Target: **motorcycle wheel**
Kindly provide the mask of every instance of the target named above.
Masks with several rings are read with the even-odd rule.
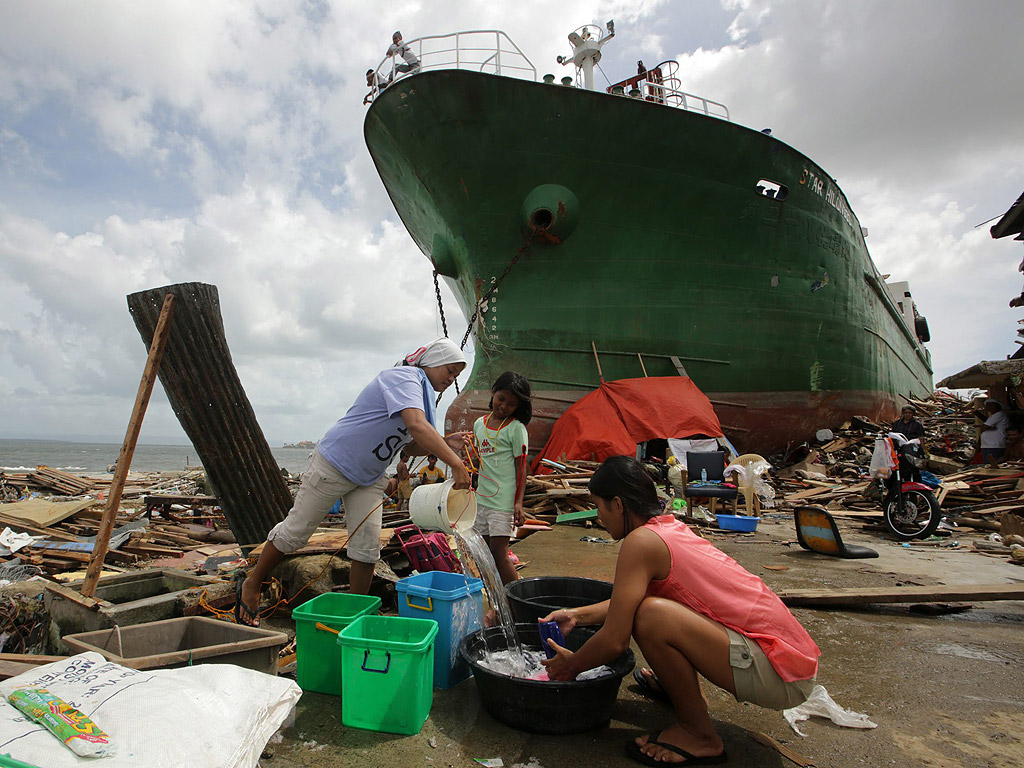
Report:
[[[916,538],[926,538],[936,531],[941,520],[941,510],[938,502],[932,493],[918,490],[907,490],[902,495],[903,504],[900,510],[899,494],[892,492],[883,500],[883,508],[885,523],[892,534],[902,541],[909,541]]]

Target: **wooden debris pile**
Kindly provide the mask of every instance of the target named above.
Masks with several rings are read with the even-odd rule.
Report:
[[[563,462],[564,468],[553,468],[550,474],[528,475],[524,500],[524,509],[528,516],[542,522],[554,523],[559,514],[591,510],[595,508],[595,503],[587,487],[590,478],[599,464],[594,462],[583,461]]]
[[[172,505],[154,504],[148,509],[140,493],[168,485],[168,478],[161,478],[157,484],[141,491],[121,507],[114,524],[114,538],[121,532],[117,546],[111,546],[104,559],[104,570],[121,571],[130,567],[150,565],[152,560],[170,560],[168,564],[183,567],[175,562],[213,542],[233,541],[226,520],[211,497],[172,496],[185,502]],[[56,577],[85,570],[91,557],[105,503],[99,499],[59,497],[51,496],[49,506],[45,499],[0,504],[0,531],[5,528],[37,538],[32,543],[0,558],[0,567],[33,566],[44,574]],[[51,470],[41,474],[47,481],[80,491],[82,486],[68,483],[61,473]],[[25,504],[39,504],[43,511],[24,511]],[[188,500],[192,498],[207,502],[189,506]],[[90,484],[92,478],[70,476]],[[179,485],[188,486],[190,480],[186,478]],[[153,498],[165,499],[170,497],[153,494]]]
[[[876,424],[863,417],[855,417],[833,431],[833,438],[818,446],[805,444],[781,455],[771,457],[773,480],[781,507],[785,509],[806,503],[851,509],[881,509],[876,485],[868,476],[875,435],[887,432],[892,424]],[[909,399],[905,401],[915,409],[915,417],[925,428],[924,444],[929,454],[927,470],[948,481],[955,479],[949,473],[958,473],[975,454],[978,420],[974,404],[943,392],[935,392],[928,400]],[[955,504],[958,498],[955,493],[950,502]]]
[[[39,465],[35,470],[23,472],[4,472],[3,477],[5,485],[17,491],[23,496],[35,493],[56,496],[96,496],[109,492],[113,475],[79,475]],[[177,492],[192,495],[200,492],[205,478],[202,470],[192,470],[185,472],[131,472],[121,498],[131,498],[173,487]]]

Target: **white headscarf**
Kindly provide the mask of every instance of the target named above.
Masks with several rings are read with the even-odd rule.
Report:
[[[428,367],[435,367],[457,363],[466,364],[467,360],[463,352],[456,343],[447,338],[442,337],[430,342],[426,345],[406,356],[401,364],[415,366],[423,368]]]

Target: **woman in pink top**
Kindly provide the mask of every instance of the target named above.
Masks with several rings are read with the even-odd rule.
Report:
[[[820,651],[804,629],[774,593],[762,581],[670,515],[662,515],[654,483],[636,460],[623,456],[610,458],[595,472],[589,484],[602,524],[615,539],[622,540],[611,599],[594,605],[555,611],[541,620],[557,622],[564,635],[578,625],[598,624],[602,626],[575,654],[551,642],[558,655],[545,663],[551,680],[571,680],[581,672],[611,661],[628,647],[631,636],[635,638],[660,687],[675,709],[676,723],[626,744],[627,753],[638,762],[656,766],[713,764],[727,761],[724,745],[713,726],[698,678],[699,673],[738,699],[774,709],[790,708],[805,701],[813,686]]]

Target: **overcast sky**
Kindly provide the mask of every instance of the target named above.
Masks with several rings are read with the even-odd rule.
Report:
[[[122,440],[147,354],[126,307],[126,294],[171,283],[198,281],[218,285],[231,356],[270,444],[321,437],[375,373],[439,332],[429,261],[413,245],[376,174],[362,138],[364,71],[381,60],[395,28],[410,38],[465,29],[504,28],[542,72],[566,73],[553,59],[569,51],[566,35],[581,24],[615,19],[617,38],[605,47],[601,70],[614,81],[635,74],[635,61],[679,60],[686,90],[726,103],[736,123],[764,129],[812,158],[839,182],[864,227],[875,263],[894,279],[907,279],[931,329],[936,381],[981,359],[1001,359],[1013,351],[1019,311],[1007,306],[1023,287],[1021,242],[991,240],[986,220],[1002,215],[1024,189],[1024,110],[1019,55],[1024,6],[1019,0],[790,0],[472,1],[367,3],[239,0],[139,2],[0,0],[0,437]],[[178,442],[185,438],[158,384],[144,423],[142,442]],[[449,321],[459,339],[466,326],[448,289],[444,291]]]

